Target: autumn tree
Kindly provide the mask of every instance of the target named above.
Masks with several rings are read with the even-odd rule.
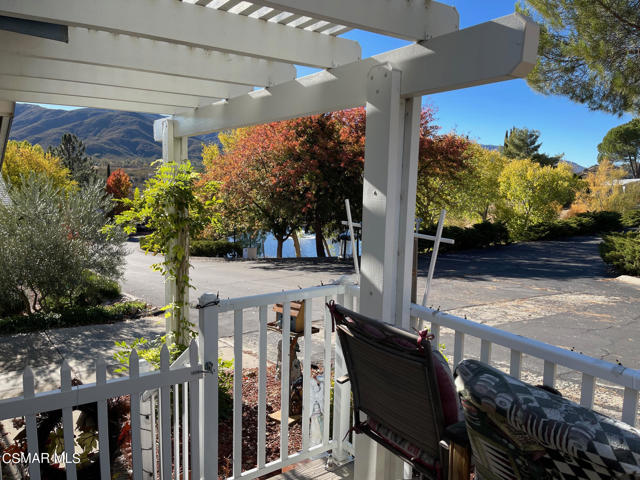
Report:
[[[533,16],[541,26],[538,63],[528,77],[528,84],[542,93],[564,95],[575,101],[586,105],[593,110],[602,110],[614,113],[631,112],[640,113],[640,3],[636,0],[526,0],[523,5],[518,5],[519,9]]]
[[[92,166],[92,160],[86,153],[86,147],[82,141],[75,135],[70,133],[63,134],[59,145],[55,147],[49,147],[48,152],[60,158],[64,166],[70,171],[72,178],[82,186],[92,183],[96,180],[96,173]]]
[[[624,178],[626,173],[623,169],[615,167],[611,161],[605,158],[599,164],[594,172],[589,172],[584,180],[585,184],[585,188],[578,193],[572,209],[578,211],[616,211],[623,212],[634,208],[640,200],[634,190],[630,188],[627,193],[619,181]]]
[[[61,160],[50,152],[45,152],[39,144],[31,145],[27,140],[20,142],[10,140],[7,145],[5,156],[2,166],[2,173],[3,177],[8,184],[12,186],[20,186],[25,178],[33,174],[42,174],[49,178],[55,187],[68,190],[75,185],[70,176],[69,170],[63,166]]]
[[[108,178],[106,184],[106,190],[116,201],[116,205],[113,210],[113,214],[120,214],[123,210],[124,206],[119,200],[130,197],[132,186],[130,178],[122,168],[117,168]]]
[[[598,146],[599,155],[598,160],[608,159],[615,163],[621,163],[630,169],[631,174],[635,178],[640,178],[640,118],[635,118],[629,122],[613,128],[606,134],[602,141]]]
[[[538,163],[543,166],[550,165],[555,166],[561,159],[562,155],[550,156],[539,151],[542,144],[539,140],[540,135],[539,131],[526,128],[520,128],[514,127],[505,134],[504,145],[501,152],[507,157],[513,159],[530,159]]]
[[[522,235],[531,224],[555,219],[563,206],[573,200],[579,181],[575,176],[569,164],[562,162],[556,167],[546,166],[541,166],[536,162],[526,159],[512,161],[506,165],[499,177],[499,190],[504,199],[501,215],[516,238]]]

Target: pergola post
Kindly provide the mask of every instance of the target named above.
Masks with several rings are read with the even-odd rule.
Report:
[[[420,111],[420,97],[402,99],[400,94],[401,72],[385,64],[371,69],[367,77],[366,136],[363,199],[363,233],[360,302],[360,313],[400,326],[408,326],[413,239]],[[355,480],[374,479],[403,478],[403,461],[361,434],[356,442]]]
[[[176,242],[184,249],[186,257],[177,271],[175,276],[165,276],[165,305],[173,304],[182,306],[182,308],[171,308],[171,315],[166,317],[166,334],[177,331],[181,322],[189,321],[188,305],[189,301],[189,288],[179,279],[188,276],[189,260],[189,240],[188,235],[180,235]],[[178,164],[188,160],[188,137],[174,137],[174,124],[172,119],[162,119],[162,121],[154,124],[154,128],[160,127],[160,132],[155,133],[162,138],[162,157],[163,163],[174,163]],[[178,341],[187,339],[174,339]],[[182,288],[176,287],[183,284]]]
[[[0,170],[1,170],[3,162],[12,122],[15,109],[15,102],[7,101],[0,101]]]

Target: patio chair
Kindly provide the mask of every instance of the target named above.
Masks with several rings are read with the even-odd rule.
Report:
[[[547,479],[640,479],[640,431],[630,426],[583,407],[546,390],[525,383],[476,360],[465,360],[456,367],[456,386],[461,396],[477,477],[483,480],[522,479],[542,480]]]
[[[349,377],[336,379],[338,383],[350,382],[353,397],[354,431],[368,436],[412,465],[415,471],[425,478],[443,480],[449,478],[469,480],[469,450],[452,376],[446,361],[439,353],[433,353],[426,330],[419,335],[413,334],[348,310],[331,302],[329,306],[336,326]],[[361,413],[366,414],[366,420],[362,420]]]

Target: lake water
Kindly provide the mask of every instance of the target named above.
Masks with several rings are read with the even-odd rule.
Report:
[[[309,235],[303,235],[299,237],[301,251],[302,257],[316,257],[315,236],[311,234]],[[266,257],[275,259],[277,250],[277,241],[273,235],[269,234],[265,240],[264,247]],[[290,237],[283,245],[283,258],[291,258],[295,257],[295,250],[293,241]],[[331,256],[337,256],[340,252],[340,245],[339,241],[334,243],[329,243],[329,247],[331,251]],[[347,249],[348,254],[351,255],[351,247],[349,242]]]

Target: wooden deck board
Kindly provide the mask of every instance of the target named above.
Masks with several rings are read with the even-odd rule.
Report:
[[[319,459],[306,463],[299,464],[295,469],[280,475],[273,477],[269,480],[353,480],[353,462],[337,467],[328,472],[325,468],[326,459]]]

